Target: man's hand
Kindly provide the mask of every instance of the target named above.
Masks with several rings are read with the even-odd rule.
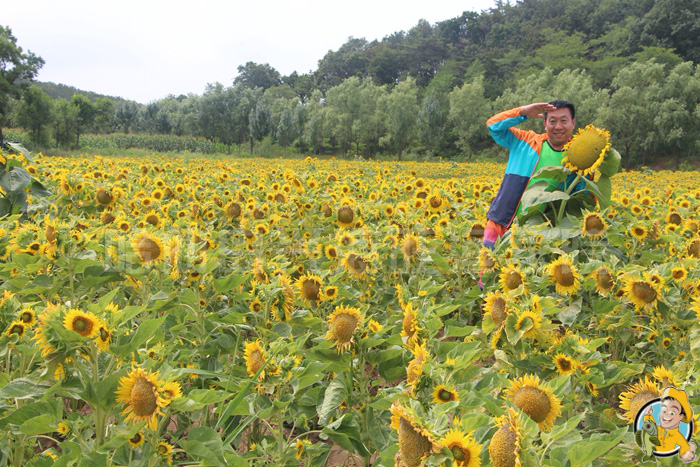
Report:
[[[550,104],[545,102],[535,103],[520,107],[520,115],[530,118],[543,118],[543,114],[546,112],[550,112],[556,110],[556,107]]]
[[[684,455],[680,456],[681,460],[685,463],[688,463],[694,460],[695,456],[696,447],[695,443],[690,443],[690,447],[689,450],[684,453]]]

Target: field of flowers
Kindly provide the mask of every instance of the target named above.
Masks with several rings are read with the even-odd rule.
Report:
[[[27,214],[0,219],[0,462],[10,465],[137,465],[325,466],[329,463],[351,466],[627,466],[642,463],[630,424],[638,408],[671,384],[688,390],[691,405],[700,411],[700,270],[700,173],[624,172],[613,178],[612,207],[556,226],[515,226],[493,252],[481,247],[486,212],[502,178],[505,166],[488,163],[251,159],[154,155],[150,160],[79,155],[68,158],[9,156],[0,157],[3,186],[17,187],[29,178],[10,177],[9,166],[41,182],[51,195],[27,197]],[[676,455],[667,465],[682,465]]]

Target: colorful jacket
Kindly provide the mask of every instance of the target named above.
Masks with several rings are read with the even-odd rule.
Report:
[[[510,151],[509,157],[504,177],[499,190],[487,214],[487,218],[505,227],[509,227],[514,219],[523,194],[531,178],[538,163],[543,144],[547,139],[547,135],[519,129],[513,127],[527,120],[527,117],[520,115],[520,106],[500,113],[490,118],[487,122],[488,129],[495,142]]]

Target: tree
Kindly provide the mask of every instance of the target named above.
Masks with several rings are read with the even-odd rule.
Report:
[[[251,140],[260,142],[268,135],[269,135],[272,128],[271,121],[271,112],[269,106],[264,100],[260,100],[255,107],[255,109],[251,111],[249,118],[249,128]],[[253,148],[252,143],[251,144],[251,153]]]
[[[275,129],[275,138],[283,145],[284,156],[286,156],[286,152],[287,146],[296,139],[298,131],[298,126],[296,120],[296,114],[287,105],[283,110],[280,116],[279,121]]]
[[[137,120],[139,110],[139,106],[136,102],[127,101],[118,106],[115,112],[115,120],[117,125],[121,128],[124,133],[129,134],[131,129],[135,124]]]
[[[28,51],[24,53],[22,48],[17,45],[17,41],[9,27],[0,26],[0,146],[4,143],[2,129],[6,124],[9,117],[9,102],[11,97],[19,98],[21,94],[21,88],[34,78],[44,63],[43,59]]]
[[[98,98],[94,105],[95,114],[93,122],[93,131],[100,133],[111,133],[115,112],[115,102],[108,98]]]
[[[55,141],[56,139],[56,149],[60,146],[69,146],[76,132],[79,107],[72,105],[69,101],[61,99],[55,103],[55,117],[53,122]]]
[[[486,121],[492,114],[492,103],[485,97],[484,80],[483,74],[458,88],[454,88],[449,95],[450,101],[450,108],[448,116],[448,120],[454,134],[457,138],[457,145],[464,154],[471,156],[488,145],[491,140],[486,127]]]
[[[332,88],[327,91],[325,103],[328,109],[328,121],[333,135],[338,139],[344,156],[351,147],[352,143],[360,144],[357,135],[357,126],[359,121],[362,117],[361,86],[361,80],[356,77],[352,77],[342,82],[341,84]]]
[[[83,95],[75,94],[71,100],[71,105],[77,108],[76,129],[76,147],[79,147],[79,141],[82,131],[92,124],[95,114],[95,110],[91,101]]]
[[[397,155],[398,161],[402,160],[403,151],[410,145],[415,136],[416,120],[418,109],[418,89],[414,79],[410,78],[402,82],[394,88],[392,92],[384,95],[379,104],[381,117],[385,124],[386,130],[386,135],[379,141],[393,148]]]
[[[17,114],[17,123],[26,129],[30,130],[32,134],[32,138],[37,142],[43,142],[43,129],[52,122],[53,100],[42,90],[35,86],[30,86],[24,91]]]
[[[246,88],[252,89],[259,87],[265,90],[271,87],[281,84],[281,78],[279,72],[267,63],[263,64],[258,64],[249,60],[245,65],[240,65],[237,69],[239,74],[233,81],[233,85],[240,85]]]
[[[308,118],[304,126],[304,130],[303,137],[306,142],[316,154],[321,154],[323,145],[325,132],[325,108],[321,90],[315,90],[312,95],[307,105],[308,110],[307,114]]]
[[[432,154],[437,148],[445,133],[445,127],[448,111],[444,108],[447,106],[443,102],[443,98],[436,92],[432,92],[425,97],[423,104],[418,113],[417,122],[418,130],[418,134],[422,144],[426,147],[428,152]]]

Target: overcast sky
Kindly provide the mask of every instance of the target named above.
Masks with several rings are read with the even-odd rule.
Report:
[[[459,16],[464,11],[480,12],[495,6],[495,0],[461,0],[406,1],[362,0],[347,1],[295,0],[252,0],[242,1],[191,0],[187,1],[135,0],[108,1],[92,0],[39,1],[5,2],[0,11],[0,25],[9,26],[21,47],[42,57],[46,62],[36,79],[74,86],[80,89],[147,103],[172,94],[202,94],[207,83],[219,82],[229,87],[237,74],[237,67],[247,62],[268,63],[284,76],[296,70],[300,75],[315,70],[320,59],[330,50],[336,50],[351,36],[372,41],[402,30],[407,31],[421,19],[434,23]]]

